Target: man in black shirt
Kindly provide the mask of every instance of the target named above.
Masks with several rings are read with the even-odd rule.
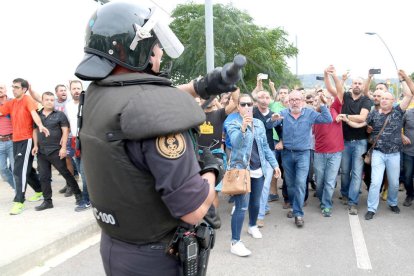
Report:
[[[203,109],[206,115],[206,119],[204,123],[199,126],[200,135],[198,138],[198,143],[201,155],[203,149],[209,148],[213,154],[224,162],[226,163],[227,157],[222,147],[222,141],[224,122],[229,114],[236,110],[238,99],[240,94],[240,90],[238,89],[231,94],[231,99],[226,107],[220,108],[219,109],[215,108],[216,104],[219,100],[215,99]],[[218,193],[221,191],[222,185],[221,181],[215,188],[216,192],[215,198],[213,204],[217,210],[219,204]],[[205,102],[206,101],[201,99],[200,104],[202,107]]]
[[[65,159],[66,155],[66,148],[69,131],[69,123],[67,117],[63,112],[54,110],[55,96],[50,92],[45,92],[42,96],[42,104],[44,108],[38,113],[42,122],[49,130],[50,136],[46,137],[36,128],[34,129],[33,134],[34,146],[31,153],[38,156],[38,166],[41,186],[44,199],[43,203],[35,208],[36,211],[41,211],[49,208],[53,208],[51,184],[51,164],[55,167],[65,179],[68,185],[72,190],[75,195],[76,203],[79,204],[82,200],[82,196],[78,184],[73,176],[67,168]]]
[[[362,172],[364,163],[361,157],[367,150],[367,138],[366,127],[358,128],[353,128],[346,124],[343,125],[344,144],[345,148],[343,152],[341,163],[341,194],[344,204],[348,204],[349,214],[353,215],[357,215],[358,212],[356,206],[358,205],[359,195],[362,179]],[[371,106],[371,102],[369,98],[363,95],[362,91],[364,86],[362,78],[354,78],[351,84],[352,92],[346,92],[343,96],[343,102],[342,113],[338,116],[337,120],[348,120],[352,122],[361,123],[365,121],[370,110]]]

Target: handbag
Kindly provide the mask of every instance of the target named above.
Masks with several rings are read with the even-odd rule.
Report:
[[[247,168],[245,169],[231,169],[226,171],[223,179],[222,188],[221,192],[224,194],[233,195],[246,194],[250,192],[251,191],[251,187],[250,174],[249,170]]]
[[[247,168],[248,164],[245,169],[230,169],[226,170],[225,174],[222,181],[222,188],[221,193],[229,195],[235,195],[246,194],[251,192],[251,185],[250,172]],[[230,168],[231,152],[229,157],[228,162],[227,168]],[[251,156],[250,154],[248,163],[249,165]],[[252,130],[253,132],[253,127]],[[254,135],[253,138],[254,140]]]
[[[374,142],[368,151],[362,155],[362,157],[364,161],[365,164],[371,164],[372,154],[372,152],[380,136],[384,130],[388,122],[390,117],[388,116],[391,114],[390,112],[386,119],[383,126],[382,127],[376,138]]]

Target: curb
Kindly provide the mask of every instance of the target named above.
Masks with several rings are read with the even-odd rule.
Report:
[[[86,223],[85,223],[78,228],[59,239],[55,240],[48,244],[31,252],[27,252],[22,256],[5,265],[0,267],[1,275],[6,276],[12,276],[19,275],[37,266],[42,266],[45,261],[69,249],[75,245],[85,240],[98,233],[101,230],[95,220],[92,220]]]

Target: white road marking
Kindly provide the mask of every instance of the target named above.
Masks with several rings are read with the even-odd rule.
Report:
[[[56,267],[64,262],[80,253],[86,249],[96,244],[100,241],[101,234],[99,233],[89,238],[64,252],[44,262],[43,266],[39,266],[28,271],[21,276],[40,276],[48,271],[52,268]]]
[[[370,259],[366,245],[362,229],[360,224],[359,217],[358,215],[348,215],[349,219],[352,236],[357,262],[357,267],[360,269],[368,270],[372,270],[372,267]]]

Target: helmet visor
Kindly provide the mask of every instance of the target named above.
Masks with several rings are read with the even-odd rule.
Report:
[[[184,50],[184,46],[183,45],[176,36],[173,32],[168,25],[161,21],[158,21],[156,25],[154,26],[153,30],[161,45],[167,55],[172,58],[177,58],[181,55]]]

